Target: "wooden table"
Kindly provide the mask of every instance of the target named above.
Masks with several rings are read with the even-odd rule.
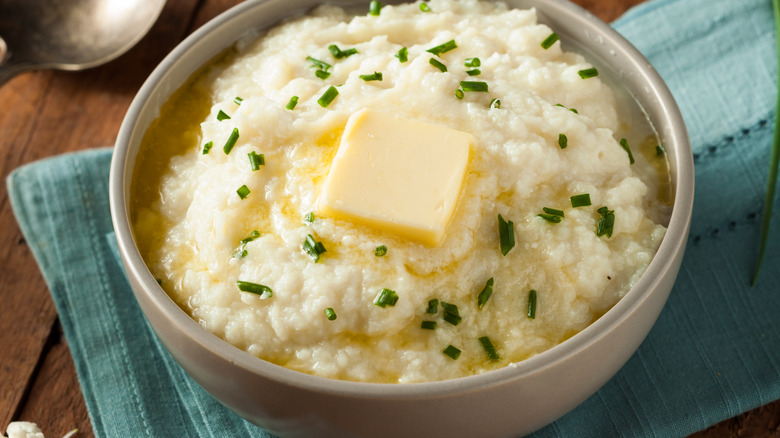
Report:
[[[22,164],[61,153],[113,144],[123,117],[135,93],[156,64],[181,40],[205,22],[239,1],[235,0],[168,0],[160,18],[147,36],[131,51],[107,65],[82,72],[39,71],[20,75],[0,88],[0,313],[0,431],[11,421],[21,420],[37,422],[47,437],[58,437],[75,428],[79,429],[78,437],[91,437],[93,433],[70,353],[62,332],[51,296],[13,216],[5,187],[5,179],[10,171]],[[714,426],[693,436],[700,437],[757,436],[780,436],[780,402],[775,402]],[[574,0],[604,20],[612,21],[627,9],[644,0]]]

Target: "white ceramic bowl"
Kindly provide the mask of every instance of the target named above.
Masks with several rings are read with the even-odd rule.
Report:
[[[128,213],[131,179],[142,136],[164,102],[192,73],[248,31],[267,28],[288,17],[301,14],[319,2],[312,0],[262,0],[244,2],[206,24],[176,47],[145,82],[128,111],[118,137],[112,163],[110,189],[112,216],[120,250],[130,282],[143,312],[160,339],[183,368],[215,398],[247,420],[282,436],[461,437],[519,435],[529,433],[564,415],[594,393],[618,371],[638,347],[659,315],[675,280],[683,255],[692,211],[694,180],[692,155],[684,123],[676,105],[666,86],[645,58],[611,28],[581,8],[564,0],[509,0],[509,5],[521,8],[536,7],[540,20],[558,32],[566,50],[580,52],[602,71],[618,79],[645,110],[666,149],[670,161],[675,200],[666,237],[644,275],[623,299],[593,324],[556,347],[510,367],[470,377],[419,384],[374,384],[333,380],[300,373],[263,361],[222,341],[195,322],[167,296],[146,267],[135,244]],[[336,5],[367,5],[368,0],[332,0]]]

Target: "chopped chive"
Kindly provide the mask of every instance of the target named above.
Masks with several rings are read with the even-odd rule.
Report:
[[[233,256],[235,258],[244,258],[249,253],[246,249],[247,244],[255,239],[260,236],[260,232],[257,230],[253,230],[248,237],[241,240],[238,248],[234,251]]]
[[[315,75],[319,78],[324,80],[328,78],[331,74],[330,72],[322,70],[316,70],[315,73]]]
[[[245,238],[241,240],[241,244],[246,244],[254,240],[260,236],[262,234],[257,230],[253,230],[248,237]]]
[[[499,109],[501,106],[501,101],[497,98],[495,98],[490,101],[489,108],[494,109],[492,108]]]
[[[358,53],[358,50],[355,48],[351,48],[346,50],[342,50],[335,44],[328,45],[328,49],[331,53],[336,59],[342,59],[353,55]]]
[[[240,291],[245,292],[253,293],[259,295],[261,299],[265,299],[269,298],[273,296],[273,292],[271,288],[267,286],[260,284],[244,281],[238,280],[236,282],[237,286]]]
[[[209,141],[204,145],[202,153],[204,155],[209,153],[213,146],[213,141]]]
[[[437,322],[435,321],[431,321],[425,320],[421,322],[421,328],[427,330],[435,330],[437,326]]]
[[[259,170],[260,165],[265,165],[264,154],[257,154],[254,150],[248,154],[248,155],[252,171]]]
[[[308,55],[306,59],[312,63],[311,67],[313,67],[326,72],[332,67],[329,63],[320,60],[312,57]]]
[[[446,72],[448,71],[446,65],[445,65],[436,59],[434,58],[430,58],[429,63],[440,70],[442,72]]]
[[[360,75],[359,77],[365,81],[367,82],[370,81],[382,81],[383,79],[383,74],[380,72],[375,72],[372,74]]]
[[[399,59],[399,62],[404,63],[408,61],[408,51],[407,47],[402,47],[394,56]]]
[[[478,57],[474,57],[472,58],[467,58],[463,64],[467,67],[479,67],[481,66],[481,62],[479,58]]]
[[[329,321],[333,321],[333,320],[337,319],[337,316],[334,310],[334,309],[329,307],[324,310],[326,317]]]
[[[577,110],[573,108],[569,108],[559,103],[554,106],[556,106],[561,107],[567,109],[572,112],[576,114],[579,114]]]
[[[445,302],[440,302],[444,313],[442,318],[447,322],[455,326],[456,326],[462,321],[462,317],[460,316],[458,307],[456,305]]]
[[[379,16],[382,7],[382,3],[381,2],[376,0],[372,0],[370,3],[369,8],[369,14],[373,16]]]
[[[239,137],[239,132],[238,128],[234,128],[231,134],[223,147],[223,151],[226,155],[230,153],[232,149],[235,145]]]
[[[479,337],[479,341],[491,361],[496,361],[500,360],[500,356],[498,355],[496,350],[489,337],[487,336]]]
[[[587,194],[583,194],[577,195],[570,197],[571,204],[573,208],[581,207],[586,206],[590,206],[591,202],[590,195],[586,193]]]
[[[488,279],[483,289],[478,296],[478,308],[480,309],[484,307],[484,306],[492,295],[493,292],[494,278],[492,277]]]
[[[614,226],[615,218],[614,210],[610,210],[605,206],[598,209],[597,211],[601,216],[598,222],[597,227],[596,233],[598,237],[606,235],[609,239],[612,235]]]
[[[424,3],[421,3],[419,6],[420,11],[425,12],[430,12],[432,11],[428,4]]]
[[[559,40],[559,37],[557,33],[553,32],[546,39],[542,41],[541,46],[543,48],[546,50],[550,48],[553,44]]]
[[[454,39],[434,47],[426,50],[428,52],[438,56],[443,53],[450,51],[458,47]]]
[[[297,96],[292,96],[288,102],[286,106],[286,109],[289,110],[293,110],[296,106],[298,102],[299,97]]]
[[[528,300],[527,313],[527,317],[531,319],[535,319],[535,316],[537,304],[537,291],[533,289],[529,290]]]
[[[462,89],[458,88],[455,92],[455,97],[460,100],[462,100],[464,97],[464,93]]]
[[[545,207],[543,207],[543,211],[548,214],[555,215],[562,217],[564,217],[564,212],[561,210]]]
[[[158,284],[158,285],[162,286],[162,279],[158,278],[155,279]]]
[[[656,155],[657,156],[664,156],[666,153],[665,148],[661,145],[660,144],[655,147]]]
[[[320,257],[326,250],[324,246],[321,241],[316,241],[314,237],[308,233],[303,244],[302,243],[302,248],[313,260],[316,264],[318,262]]]
[[[314,222],[315,218],[315,216],[313,212],[308,212],[304,217],[304,221],[310,223]]]
[[[247,198],[250,193],[250,189],[245,185],[243,185],[236,191],[238,195],[242,200]]]
[[[243,98],[237,96],[237,97],[234,98],[234,102],[236,105],[240,105],[243,101]]]
[[[460,85],[464,92],[488,92],[488,84],[483,81],[460,81]]]
[[[561,149],[565,149],[566,148],[568,144],[568,140],[566,135],[562,133],[560,135],[559,133],[558,144]]]
[[[426,313],[429,314],[434,314],[438,313],[438,309],[439,301],[438,299],[432,299],[428,301],[428,304],[426,309]]]
[[[388,306],[395,306],[399,298],[395,291],[385,288],[383,288],[376,297],[374,301],[374,304],[380,307],[384,308]]]
[[[621,147],[625,150],[628,155],[629,159],[631,165],[635,163],[635,161],[632,153],[629,146],[627,139],[623,138],[621,138],[620,142],[619,142]]]
[[[335,86],[330,86],[317,101],[320,106],[324,108],[327,108],[338,95],[339,93]]]
[[[590,68],[578,71],[578,75],[583,79],[586,79],[598,76],[598,71],[595,67],[591,67],[593,68]]]
[[[467,75],[472,76],[480,75],[481,74],[481,70],[477,68],[476,68],[474,69],[473,69],[466,71]]]
[[[232,118],[222,110],[219,110],[217,116],[217,120],[220,121],[226,120]]]
[[[443,351],[443,353],[449,357],[454,360],[457,360],[461,354],[461,350],[451,345],[448,345]]]
[[[375,256],[380,257],[386,255],[388,250],[386,245],[380,245],[375,248]]]
[[[544,214],[538,214],[537,216],[551,223],[559,223],[563,220],[562,216],[554,215],[550,214],[546,214],[542,213]]]
[[[515,245],[515,241],[514,230],[512,221],[505,221],[501,214],[498,214],[498,227],[501,253],[505,256]]]

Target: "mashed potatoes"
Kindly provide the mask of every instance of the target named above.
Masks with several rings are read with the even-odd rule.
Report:
[[[614,134],[623,129],[614,95],[601,79],[584,73],[593,67],[580,55],[562,52],[559,42],[545,49],[542,44],[554,31],[537,23],[534,10],[511,10],[501,4],[473,1],[432,0],[424,12],[419,3],[384,7],[379,15],[353,15],[332,6],[322,6],[306,17],[279,26],[200,75],[174,96],[147,134],[135,180],[134,230],[147,265],[170,296],[198,322],[224,340],[261,358],[300,371],[337,379],[379,382],[422,382],[460,377],[506,366],[551,348],[586,327],[616,303],[644,272],[665,233],[666,205],[659,200],[665,160],[645,133],[627,137],[634,165]],[[440,245],[429,246],[357,223],[317,214],[317,202],[349,116],[365,108],[466,132],[473,138],[464,180],[452,218]],[[505,256],[500,249],[499,216],[513,223],[514,245]],[[461,81],[486,82],[490,91],[464,91]],[[381,307],[374,302],[384,289],[397,299]],[[426,50],[452,41],[458,47],[436,54]],[[587,194],[591,204],[575,207],[571,198]],[[339,94],[323,99],[332,85]]]

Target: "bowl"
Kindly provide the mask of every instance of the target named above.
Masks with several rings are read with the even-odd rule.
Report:
[[[169,298],[146,267],[134,240],[128,213],[131,181],[142,137],[164,102],[192,73],[248,32],[261,31],[288,17],[300,15],[320,2],[312,0],[261,0],[242,3],[210,21],[178,45],[151,74],[132,103],[119,132],[110,172],[111,212],[120,251],[129,280],[140,307],[158,337],[185,371],[222,404],[254,424],[283,436],[446,436],[450,437],[522,435],[534,431],[559,418],[593,394],[621,368],[642,342],[657,318],[671,290],[682,260],[692,211],[694,179],[692,154],[684,122],[670,92],[648,61],[612,28],[577,6],[564,0],[508,0],[510,6],[521,8],[536,7],[539,20],[557,31],[567,50],[579,52],[602,71],[608,71],[642,107],[666,149],[670,165],[674,202],[666,236],[653,260],[639,281],[613,308],[581,332],[545,352],[505,368],[468,377],[425,383],[403,384],[364,383],[334,380],[301,373],[263,361],[221,340],[194,321]],[[367,1],[336,0],[329,2],[341,6],[360,5],[365,8]]]

